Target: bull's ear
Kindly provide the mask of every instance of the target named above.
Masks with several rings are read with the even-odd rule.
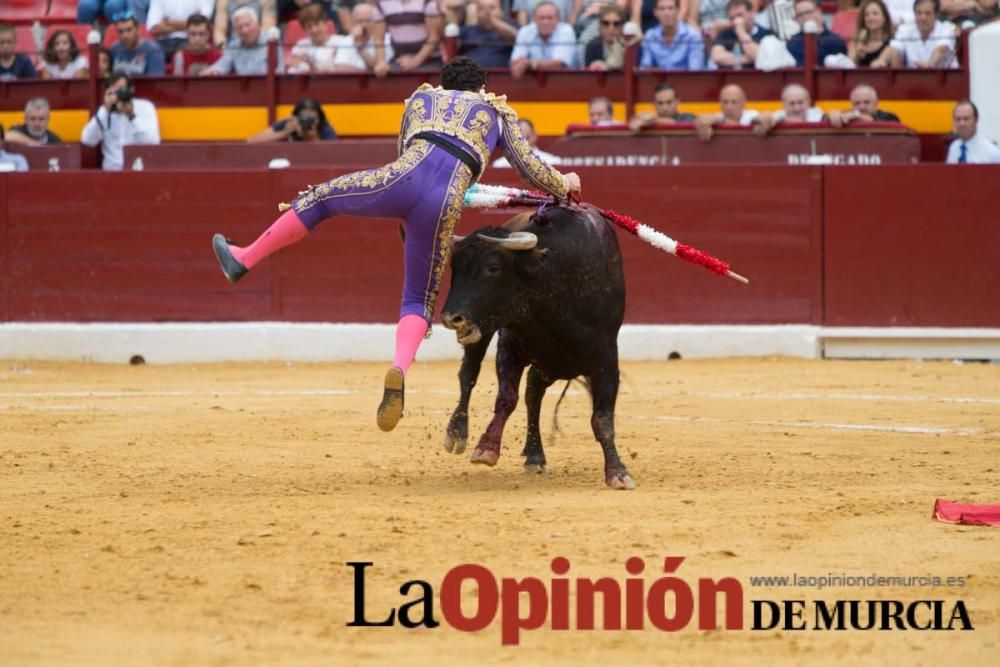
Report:
[[[540,270],[544,265],[550,250],[547,248],[534,248],[531,252],[531,256],[528,262],[526,262],[526,268],[529,273]]]

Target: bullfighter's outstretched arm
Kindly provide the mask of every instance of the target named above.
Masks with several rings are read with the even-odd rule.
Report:
[[[497,101],[493,103],[497,109],[501,130],[500,145],[511,166],[524,180],[534,187],[554,195],[560,199],[566,199],[569,191],[569,184],[566,177],[552,166],[544,162],[535,154],[520,130],[516,113],[504,101]]]

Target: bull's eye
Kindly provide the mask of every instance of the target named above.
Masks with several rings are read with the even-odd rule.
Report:
[[[491,263],[486,266],[485,275],[489,277],[494,277],[499,276],[501,272],[501,268],[499,264],[495,263]]]

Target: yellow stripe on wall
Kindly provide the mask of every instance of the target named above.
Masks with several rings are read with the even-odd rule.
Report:
[[[242,141],[268,126],[265,107],[172,107],[158,109],[161,137],[165,141]],[[323,108],[339,136],[370,135],[397,135],[403,103],[378,103],[374,104],[326,104]],[[943,134],[951,131],[953,101],[932,101],[886,100],[880,102],[880,108],[898,114],[903,123],[920,133]],[[531,119],[540,135],[562,135],[569,124],[584,124],[588,121],[587,102],[521,102],[512,105],[520,116]],[[66,141],[77,142],[89,115],[83,110],[57,110],[52,112],[51,129]],[[683,103],[680,111],[697,114],[719,111],[717,103]],[[0,112],[0,121],[5,128],[23,122],[23,112]],[[781,107],[777,101],[748,102],[748,107],[771,112]],[[850,108],[846,101],[824,101],[817,103],[825,111]],[[277,110],[278,120],[291,115],[292,105],[280,105]],[[615,119],[625,123],[624,104],[615,104]],[[651,103],[637,104],[637,111],[653,111]]]

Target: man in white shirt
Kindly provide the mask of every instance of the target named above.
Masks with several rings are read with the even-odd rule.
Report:
[[[151,0],[147,16],[146,23],[152,36],[157,40],[164,52],[168,62],[174,52],[183,46],[187,38],[187,19],[196,13],[206,17],[211,17],[215,4],[214,0]]]
[[[1000,163],[1000,148],[993,142],[977,133],[978,117],[978,109],[970,100],[961,100],[956,105],[953,112],[954,133],[958,136],[950,145],[947,156],[946,162],[950,164],[975,164]]]
[[[103,160],[102,166],[104,170],[118,171],[123,169],[123,149],[125,145],[146,144],[160,144],[160,139],[157,115],[154,105],[148,100],[135,98],[130,79],[124,74],[116,73],[111,75],[105,92],[103,104],[83,128],[81,139],[82,144],[93,147],[101,143]]]
[[[955,42],[956,30],[953,24],[936,20],[940,9],[939,0],[915,0],[914,11],[915,22],[901,25],[890,43],[890,47],[902,55],[906,67],[915,68],[958,67],[955,55]]]
[[[751,126],[759,115],[758,111],[745,108],[746,102],[746,95],[743,89],[737,84],[728,84],[721,89],[719,98],[721,113],[701,115],[696,119],[696,132],[701,140],[708,141],[712,138],[714,131],[714,126],[720,124],[730,124],[744,126]]]
[[[0,124],[0,172],[5,172],[18,171],[23,172],[29,170],[29,166],[24,156],[16,153],[8,153],[3,149],[4,133],[3,126]]]
[[[372,5],[365,2],[358,2],[351,10],[351,35],[334,35],[336,50],[333,63],[335,71],[355,72],[360,71],[372,71],[376,62],[375,45],[372,34],[372,28],[373,16]],[[391,62],[394,57],[389,32],[384,33],[385,62]]]
[[[802,123],[819,123],[824,119],[825,115],[821,108],[812,106],[811,96],[805,87],[796,83],[785,85],[781,94],[782,109],[776,111],[772,113],[762,113],[753,121],[755,134],[763,135],[777,125],[783,122]]]
[[[519,78],[530,70],[551,70],[576,67],[577,46],[575,30],[568,24],[560,21],[560,13],[555,4],[547,0],[544,0],[534,7],[533,22],[519,29],[516,38],[510,61],[512,77]]]
[[[561,164],[561,158],[557,156],[542,150],[537,147],[537,134],[532,121],[525,118],[519,118],[518,123],[524,138],[531,147],[534,154],[542,161],[548,164],[557,165]],[[492,166],[496,168],[512,168],[506,157],[501,157],[492,163]]]

